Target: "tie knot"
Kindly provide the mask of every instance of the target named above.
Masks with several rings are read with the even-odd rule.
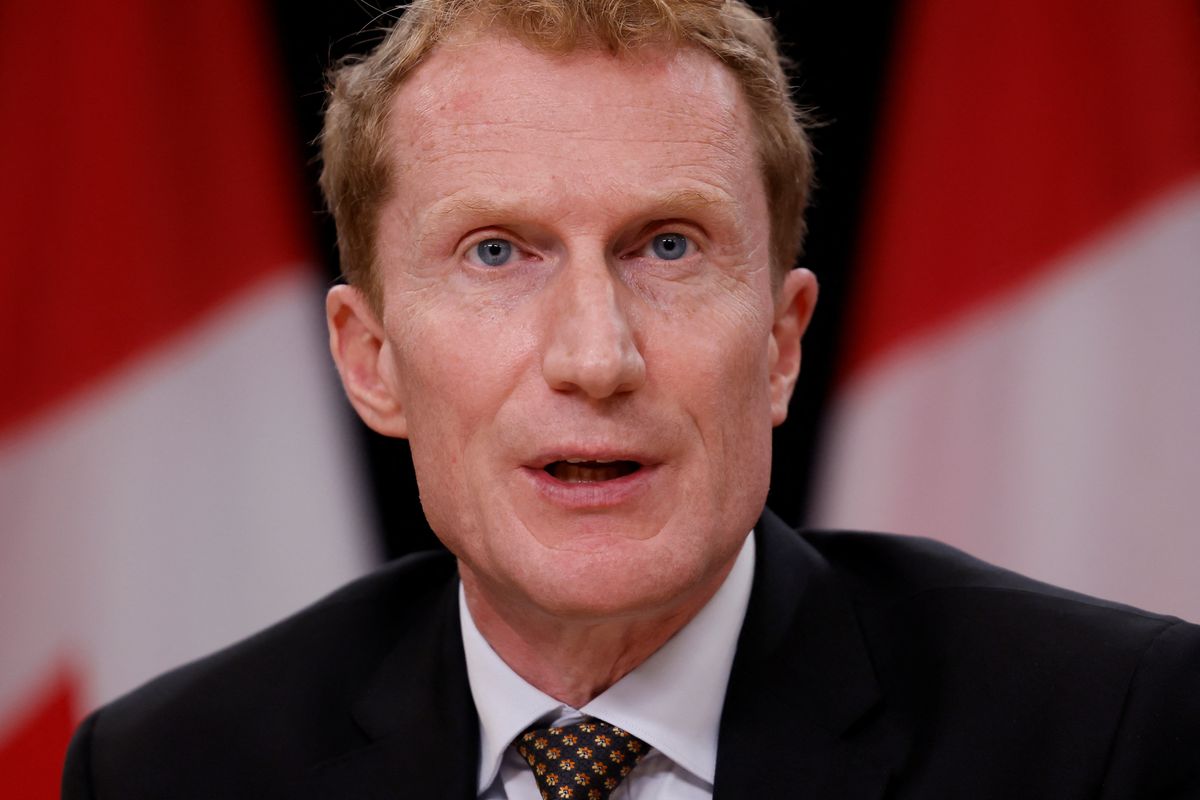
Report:
[[[532,770],[543,800],[606,800],[650,748],[644,741],[621,729],[594,718],[587,718],[571,725],[529,729],[516,739],[514,746]]]

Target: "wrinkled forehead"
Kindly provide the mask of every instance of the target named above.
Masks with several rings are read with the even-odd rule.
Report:
[[[534,119],[555,121],[564,135],[583,127],[592,128],[597,138],[645,125],[647,134],[683,116],[702,121],[706,134],[726,142],[730,150],[757,150],[751,114],[735,75],[706,50],[667,41],[654,41],[617,53],[584,43],[566,51],[550,50],[516,37],[503,27],[464,26],[439,43],[396,91],[389,110],[389,135],[392,145],[426,151],[436,148],[448,136],[478,136],[480,126],[491,126],[497,137]],[[405,164],[392,164],[403,172]]]

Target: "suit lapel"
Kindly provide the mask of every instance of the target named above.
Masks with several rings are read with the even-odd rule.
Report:
[[[352,797],[356,800],[408,797],[475,798],[479,755],[478,722],[470,692],[462,646],[457,601],[457,581],[450,581],[437,599],[436,605],[403,631],[396,646],[384,660],[353,709],[354,718],[369,740],[366,745],[318,766],[305,780],[301,797],[316,798]]]
[[[717,800],[799,795],[864,800],[880,797],[886,785],[890,764],[896,763],[896,740],[872,724],[881,696],[852,604],[824,559],[767,509],[756,528],[757,549],[755,581],[731,675],[721,722],[714,795]]]
[[[768,510],[756,527],[757,549],[755,582],[735,658],[721,721],[714,794],[717,800],[797,795],[852,800],[877,800],[885,789],[891,765],[898,761],[903,743],[880,722],[880,693],[851,602],[824,558]],[[305,778],[297,798],[352,797],[361,800],[403,797],[475,798],[478,757],[478,721],[469,691],[457,606],[457,581],[448,581],[432,610],[404,628],[395,647],[380,665],[352,712],[366,739],[364,746],[316,766]]]

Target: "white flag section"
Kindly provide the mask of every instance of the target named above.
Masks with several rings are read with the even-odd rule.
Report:
[[[158,673],[242,637],[313,601],[369,567],[373,553],[361,476],[355,473],[345,409],[324,340],[321,288],[308,257],[269,48],[255,5],[241,0],[188,3],[15,0],[0,10],[0,175],[1,313],[6,328],[0,344],[5,391],[0,393],[0,798],[55,799],[68,736],[82,714]]]
[[[836,437],[823,476],[821,523],[935,536],[985,559],[1070,588],[1200,620],[1200,534],[1197,495],[1200,480],[1200,360],[1200,268],[1200,180],[1192,190],[1154,207],[1068,259],[1042,281],[999,303],[981,308],[940,332],[906,344],[855,379],[843,392],[833,422]]]
[[[338,401],[320,350],[319,293],[314,281],[288,273],[228,304],[199,325],[82,394],[51,415],[0,440],[0,504],[4,520],[0,616],[0,727],[36,712],[67,690],[73,717],[171,667],[225,645],[287,615],[364,570],[370,562],[368,528],[338,413]]]
[[[1191,2],[1093,4],[1062,0],[1012,3],[913,2],[883,131],[878,181],[869,218],[847,369],[826,437],[813,521],[818,524],[934,536],[992,562],[1077,590],[1200,621],[1200,10]]]

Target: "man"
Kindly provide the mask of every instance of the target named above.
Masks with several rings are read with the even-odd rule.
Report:
[[[1037,584],[928,542],[865,534],[794,534],[765,509],[772,427],[783,421],[800,365],[800,341],[817,297],[813,275],[790,267],[799,246],[811,169],[807,139],[790,99],[769,26],[736,1],[433,0],[415,3],[372,56],[337,73],[323,141],[324,186],[337,222],[348,285],[333,288],[326,302],[334,357],[352,405],[376,431],[410,439],[424,510],[451,555],[425,554],[396,563],[246,642],[168,675],[90,716],[75,738],[63,788],[69,797],[304,797],[661,798],[1200,797],[1200,629]]]

